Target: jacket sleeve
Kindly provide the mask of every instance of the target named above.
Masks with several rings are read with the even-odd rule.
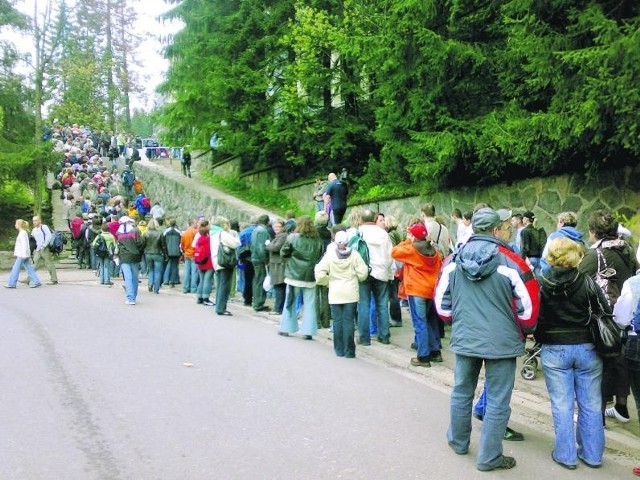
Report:
[[[291,242],[292,242],[294,234],[289,234],[291,235],[288,235],[280,251],[280,255],[284,258],[286,258],[290,257],[293,251],[293,246]]]
[[[513,270],[515,273],[510,276],[514,297],[514,308],[517,320],[523,333],[528,334],[533,332],[537,324],[540,308],[540,296],[539,285],[533,273],[525,261],[513,251],[505,247],[500,246],[499,251],[515,264]]]
[[[437,313],[443,321],[448,323],[452,322],[452,310],[453,308],[450,281],[456,267],[455,261],[451,261],[453,257],[450,256],[443,268],[435,290],[435,296],[434,300]]]
[[[594,277],[597,270],[597,257],[596,250],[592,249],[589,249],[584,256],[582,260],[578,266],[578,270],[582,273],[591,277]]]
[[[269,245],[266,245],[266,249],[270,252],[280,252],[281,249],[285,242],[288,236],[284,235],[277,235],[270,243]]]
[[[329,284],[329,269],[330,271],[329,263],[327,258],[327,254],[325,254],[320,261],[320,262],[316,264],[314,268],[314,272],[315,278],[317,285],[325,286]]]
[[[367,279],[369,274],[369,270],[366,264],[360,255],[352,253],[355,263],[355,270],[358,281],[362,282]]]
[[[635,306],[633,303],[633,297],[629,282],[625,281],[622,288],[620,297],[617,300],[613,308],[614,320],[621,328],[627,328],[631,323]]]
[[[221,235],[221,241],[223,245],[229,248],[233,249],[237,249],[240,245],[240,239],[237,237],[226,231],[223,231]]]

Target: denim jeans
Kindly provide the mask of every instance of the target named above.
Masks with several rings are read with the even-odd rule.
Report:
[[[216,283],[216,312],[222,314],[227,310],[227,305],[230,293],[231,281],[233,270],[224,268],[219,270],[215,271]]]
[[[277,284],[273,286],[275,300],[274,303],[274,312],[281,314],[283,310],[286,292],[286,286],[285,282],[280,284]]]
[[[279,330],[283,332],[292,333],[299,331],[296,309],[296,299],[299,293],[302,293],[304,303],[302,315],[302,324],[300,333],[304,335],[309,335],[314,336],[317,332],[317,325],[315,301],[316,299],[316,290],[315,286],[311,288],[297,287],[291,285],[287,285],[286,295]]]
[[[554,448],[554,456],[556,460],[568,465],[577,465],[578,456],[591,465],[601,465],[604,446],[604,429],[602,419],[602,408],[601,385],[603,367],[602,361],[595,351],[595,346],[590,343],[571,345],[555,345],[543,344],[541,351],[542,368],[550,398],[555,433]],[[576,401],[578,405],[578,420],[574,431],[573,414]]]
[[[166,279],[165,283],[169,283],[171,285],[175,285],[180,283],[179,274],[179,257],[169,257],[167,268],[168,272],[165,273],[165,279]]]
[[[447,434],[448,444],[457,454],[464,454],[468,452],[470,441],[472,404],[481,368],[484,362],[486,379],[485,385],[487,389],[487,404],[480,437],[480,441],[477,458],[477,467],[481,470],[491,469],[500,464],[503,451],[502,441],[508,422],[511,411],[510,402],[515,379],[516,358],[496,359],[485,359],[460,355],[456,354],[454,369],[454,386],[451,394],[450,425]]]
[[[356,349],[354,338],[357,304],[357,302],[342,304],[332,304],[330,305],[333,322],[333,339],[334,351],[338,357],[354,358]]]
[[[127,300],[135,302],[137,297],[138,287],[138,279],[139,275],[138,270],[138,263],[121,263],[121,271],[124,278],[126,296]]]
[[[113,270],[113,260],[107,257],[103,258],[98,257],[98,267],[100,278],[100,284],[110,284]]]
[[[194,258],[185,258],[184,265],[184,274],[183,289],[183,293],[196,293],[199,279],[197,265],[193,259]]]
[[[390,337],[389,326],[388,299],[388,282],[369,277],[363,282],[359,283],[359,300],[357,309],[358,311],[358,331],[361,344],[370,344],[371,339],[370,332],[370,321],[369,317],[370,305],[370,297],[373,295],[378,315],[378,338],[383,341],[389,341]]]
[[[433,300],[415,296],[408,296],[409,307],[415,333],[415,341],[417,348],[417,356],[420,358],[427,357],[440,351],[441,347],[440,337],[438,327],[435,321],[430,317],[429,312],[432,308]]]
[[[164,263],[163,255],[159,253],[149,253],[145,255],[145,259],[147,268],[148,276],[148,284],[152,289],[153,292],[157,294],[161,287],[162,283],[163,261]]]
[[[254,270],[254,274],[252,282],[252,288],[253,300],[252,304],[254,309],[260,309],[265,306],[266,297],[266,293],[263,287],[263,283],[266,277],[267,272],[265,263],[254,263],[253,266]]]
[[[213,289],[214,273],[214,269],[210,269],[208,270],[199,270],[199,284],[197,290],[197,298],[204,300],[209,299],[211,293]]]
[[[27,273],[30,281],[30,285],[40,285],[41,282],[34,268],[30,258],[16,257],[15,261],[12,268],[7,284],[11,287],[16,287],[18,280],[20,271],[23,265]]]

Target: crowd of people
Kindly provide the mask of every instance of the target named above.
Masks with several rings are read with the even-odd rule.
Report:
[[[530,210],[519,213],[482,204],[467,212],[453,211],[448,222],[428,203],[402,227],[393,216],[354,206],[345,220],[348,187],[344,179],[332,174],[314,193],[316,216],[297,216],[289,211],[283,220],[261,215],[243,225],[221,216],[190,218],[184,227],[156,202],[152,208],[142,189],[128,188],[124,178],[131,169],[125,166],[122,173],[102,166],[99,156],[68,154],[60,176],[79,268],[93,268],[101,284],[112,285],[114,277],[123,276],[126,305],[136,305],[140,280],[146,275],[148,291],[158,295],[162,287],[182,285],[183,294],[194,294],[197,304],[214,308],[216,315],[233,316],[227,307],[231,297],[239,290],[245,307],[280,317],[278,334],[286,338],[298,334],[311,341],[320,328],[332,328],[335,355],[354,359],[357,347],[368,347],[375,338],[382,346],[390,343],[393,328],[403,324],[401,304],[407,305],[414,332],[412,366],[425,368],[442,361],[444,323],[451,323],[449,348],[455,357],[448,443],[456,455],[469,452],[472,416],[483,422],[476,467],[483,471],[513,468],[516,459],[503,455],[502,440],[524,440],[523,435],[508,428],[517,357],[523,356],[527,337],[541,344],[541,362],[551,403],[555,432],[552,460],[564,468],[575,469],[579,462],[594,469],[603,463],[605,419],[630,422],[627,400],[631,392],[640,406],[640,308],[640,250],[632,251],[628,230],[621,227],[612,213],[597,209],[588,217],[588,236],[577,230],[578,219],[574,211],[557,214],[557,229],[547,236]],[[615,320],[629,335],[620,355],[603,359],[596,353],[588,321],[596,308],[615,313]],[[16,263],[6,286],[15,289],[21,267],[26,268],[31,288],[41,284],[30,258],[27,221],[17,220]],[[474,407],[473,402],[482,366],[485,372],[484,391]],[[52,284],[57,283],[56,271],[41,254],[49,270]],[[44,232],[37,246],[41,250],[48,244]],[[267,305],[267,295],[273,295],[273,308]],[[184,270],[180,279],[179,262],[184,260]],[[34,218],[34,232],[42,224]]]

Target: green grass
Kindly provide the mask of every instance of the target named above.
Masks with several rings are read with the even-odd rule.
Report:
[[[296,216],[300,215],[300,209],[297,204],[288,198],[285,194],[273,189],[258,188],[237,177],[223,177],[217,176],[210,172],[203,172],[201,175],[206,183],[247,202],[278,213],[283,215],[286,211],[291,210],[295,212]]]

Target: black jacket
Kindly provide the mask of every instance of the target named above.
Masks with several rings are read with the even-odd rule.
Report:
[[[593,298],[587,287],[587,276],[575,268],[566,268],[554,267],[540,277],[541,293],[541,299],[540,314],[535,334],[536,341],[546,344],[556,344],[569,345],[593,342],[587,326],[590,318],[589,308],[591,304],[594,311],[599,308],[599,303],[608,314],[612,312],[602,291],[596,285],[598,298]]]

